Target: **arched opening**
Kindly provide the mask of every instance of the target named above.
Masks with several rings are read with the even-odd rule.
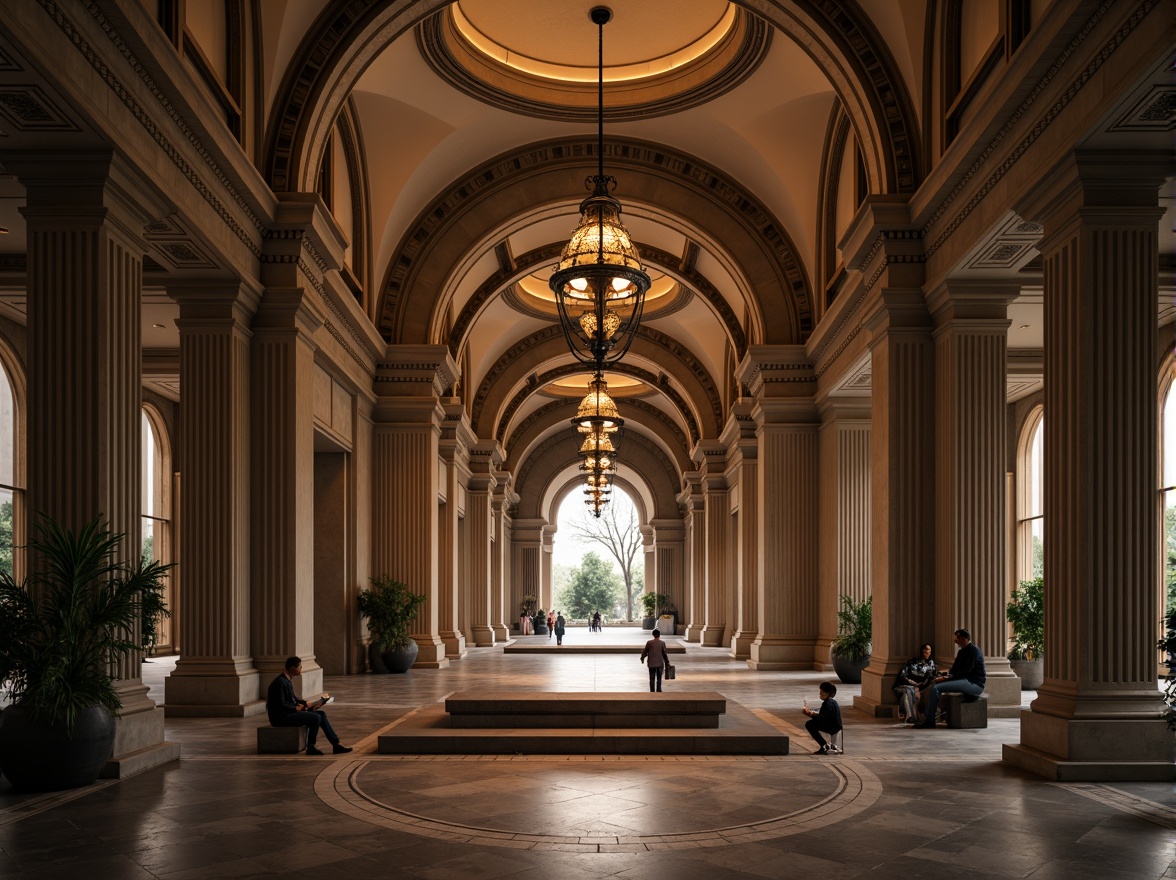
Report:
[[[142,439],[141,484],[141,557],[145,561],[158,559],[166,565],[176,561],[173,513],[172,457],[162,418],[152,407],[143,406],[141,424]],[[173,568],[166,582],[162,598],[166,612],[154,616],[154,627],[145,629],[148,652],[155,655],[177,654],[178,648],[174,635],[177,631],[175,616],[179,604],[177,570]]]
[[[1044,428],[1043,409],[1039,406],[1031,414],[1024,426],[1018,448],[1017,469],[1018,492],[1016,536],[1016,580],[1021,581],[1044,576]]]
[[[17,394],[7,368],[6,358],[0,358],[0,569],[9,574],[19,581],[23,575],[24,515],[24,483],[20,417]]]

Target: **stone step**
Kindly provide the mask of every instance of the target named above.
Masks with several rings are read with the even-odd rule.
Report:
[[[718,692],[669,692],[656,694],[640,692],[536,692],[500,691],[496,692],[456,692],[445,699],[444,708],[450,715],[539,716],[561,715],[570,716],[695,715],[717,715],[726,712],[727,699]]]
[[[539,642],[535,643],[513,642],[504,646],[503,654],[553,654],[557,653],[576,654],[627,654],[640,655],[645,644],[634,645],[602,644],[598,645],[575,643],[569,643],[565,636],[565,643],[561,646],[552,642],[548,644]],[[666,642],[666,653],[673,655],[681,655],[686,653],[686,647],[680,642]]]

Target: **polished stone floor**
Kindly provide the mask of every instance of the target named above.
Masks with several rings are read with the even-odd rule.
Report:
[[[978,878],[1176,879],[1176,790],[1168,784],[1049,784],[1000,763],[1001,743],[1017,741],[1018,720],[992,719],[988,730],[915,731],[850,710],[856,685],[839,689],[846,725],[844,756],[816,757],[800,725],[802,699],[815,702],[820,673],[755,673],[722,650],[690,646],[676,661],[680,677],[666,689],[721,692],[793,735],[791,754],[784,757],[397,756],[376,754],[376,737],[410,712],[460,690],[638,691],[647,689],[647,675],[634,654],[504,654],[501,648],[477,649],[447,670],[415,670],[404,676],[328,677],[332,723],[355,752],[342,756],[256,756],[255,729],[265,719],[168,719],[167,736],[182,746],[182,760],[121,781],[103,781],[88,789],[45,795],[19,795],[0,780],[0,878],[346,878],[356,880],[387,878],[665,878],[675,880],[809,876],[825,878],[940,878],[963,873]],[[567,644],[644,640],[640,630],[607,629],[599,634],[570,629]],[[172,661],[166,658],[144,665],[144,677],[157,701]]]

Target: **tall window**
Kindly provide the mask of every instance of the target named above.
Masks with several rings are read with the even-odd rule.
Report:
[[[1165,595],[1165,609],[1176,607],[1176,381],[1171,381],[1163,398],[1161,417],[1161,431],[1160,504],[1162,511],[1161,533],[1163,542],[1162,572]]]
[[[19,483],[19,430],[16,400],[12,383],[2,362],[0,362],[0,569],[19,578],[20,561],[17,557],[17,548],[24,543],[21,539],[19,524],[23,520],[20,514],[23,508],[23,490]]]
[[[141,553],[144,560],[158,559],[166,563],[172,561],[171,470],[169,448],[159,422],[154,421],[155,414],[145,407],[142,414],[142,538]],[[170,650],[174,647],[171,637],[171,621],[167,618],[158,620],[155,650]],[[164,599],[168,608],[175,612],[175,569],[165,583]]]
[[[1044,512],[1043,499],[1044,491],[1043,458],[1044,427],[1043,410],[1038,407],[1026,422],[1019,448],[1018,463],[1017,573],[1018,580],[1028,580],[1044,576]]]

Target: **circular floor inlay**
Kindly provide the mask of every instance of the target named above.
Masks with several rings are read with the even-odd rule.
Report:
[[[491,846],[571,849],[581,851],[648,851],[695,846],[720,846],[792,835],[842,821],[873,805],[882,791],[875,775],[857,762],[796,756],[781,758],[678,758],[599,761],[502,757],[481,761],[375,756],[369,759],[342,760],[325,769],[316,782],[316,793],[326,805],[366,822],[427,837]]]

